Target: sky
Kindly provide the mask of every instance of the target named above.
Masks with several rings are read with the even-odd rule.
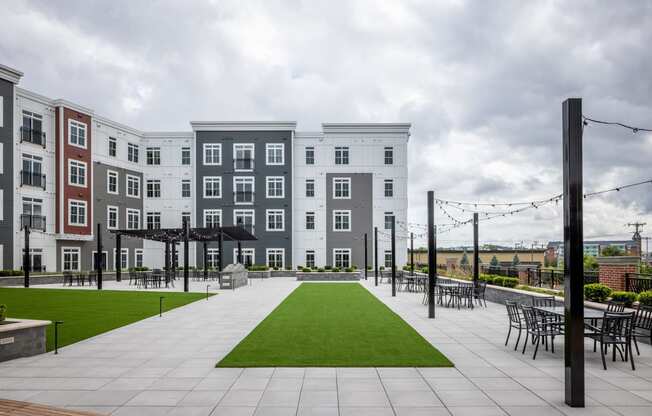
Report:
[[[95,113],[142,130],[189,131],[189,120],[296,120],[301,131],[319,131],[322,122],[411,122],[409,149],[409,222],[426,224],[426,191],[434,190],[438,199],[489,202],[527,201],[547,198],[562,192],[561,107],[567,97],[582,97],[585,116],[652,129],[652,2],[572,1],[332,1],[42,1],[6,1],[1,17],[0,62],[25,73],[20,86],[52,98],[63,98],[94,109]],[[622,128],[589,124],[584,129],[584,186],[587,193],[652,178],[652,134],[632,132]],[[647,222],[642,235],[652,235],[652,184],[584,200],[584,234],[586,239],[619,239],[632,237],[631,221]],[[480,223],[480,242],[508,245],[519,243],[529,246],[563,238],[562,202]],[[471,245],[473,236],[470,224],[438,236],[440,246]],[[471,214],[448,207],[450,215],[465,221]],[[416,224],[398,232],[425,231]],[[452,222],[438,210],[437,223]],[[414,245],[426,243],[419,237]]]

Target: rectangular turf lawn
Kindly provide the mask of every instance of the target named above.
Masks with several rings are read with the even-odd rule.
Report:
[[[446,357],[429,343],[401,318],[358,283],[303,283],[294,291],[219,363],[217,367],[398,367],[445,367],[453,365]]]
[[[0,304],[7,304],[8,317],[13,318],[48,320],[52,321],[59,320],[65,323],[59,327],[59,346],[65,346],[96,335],[158,314],[160,296],[164,296],[163,305],[164,312],[204,298],[204,294],[198,293],[168,292],[98,291],[66,289],[0,288]],[[54,350],[54,324],[47,327],[47,351]]]

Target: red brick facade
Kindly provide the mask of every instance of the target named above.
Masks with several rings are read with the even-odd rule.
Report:
[[[625,291],[625,275],[628,273],[638,273],[638,258],[634,257],[614,257],[612,258],[598,258],[599,268],[599,282],[608,286],[615,291]]]

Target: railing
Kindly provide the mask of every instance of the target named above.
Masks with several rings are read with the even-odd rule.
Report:
[[[564,285],[565,275],[562,270],[546,269],[540,269],[527,269],[527,283],[529,286],[548,287],[555,289],[562,288]],[[584,284],[597,283],[599,282],[599,273],[596,271],[590,271],[584,270]]]
[[[46,183],[46,178],[44,174],[34,172],[30,171],[21,170],[21,186],[26,185],[38,187],[42,187],[45,191]]]
[[[237,170],[253,170],[254,168],[254,159],[252,158],[234,158],[234,169]]]
[[[234,191],[234,202],[237,203],[253,203],[254,201],[255,193],[252,191]]]
[[[42,231],[46,231],[46,217],[41,215],[21,214],[20,218],[21,220],[21,228],[28,226],[33,229],[37,229]]]
[[[625,273],[625,290],[631,292],[640,293],[645,291],[652,290],[652,275],[647,274],[631,273]]]
[[[498,275],[510,277],[518,277],[518,269],[513,267],[495,266],[487,266],[481,265],[480,269],[481,273],[492,275]]]
[[[35,144],[40,145],[45,148],[46,146],[46,133],[39,130],[32,129],[27,127],[21,126],[20,130],[21,132],[21,142],[27,142]]]

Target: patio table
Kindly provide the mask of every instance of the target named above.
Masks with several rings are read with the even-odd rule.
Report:
[[[563,318],[565,314],[565,307],[535,307],[533,308],[546,314],[557,316]],[[593,320],[602,319],[604,315],[604,311],[584,307],[584,320]]]

